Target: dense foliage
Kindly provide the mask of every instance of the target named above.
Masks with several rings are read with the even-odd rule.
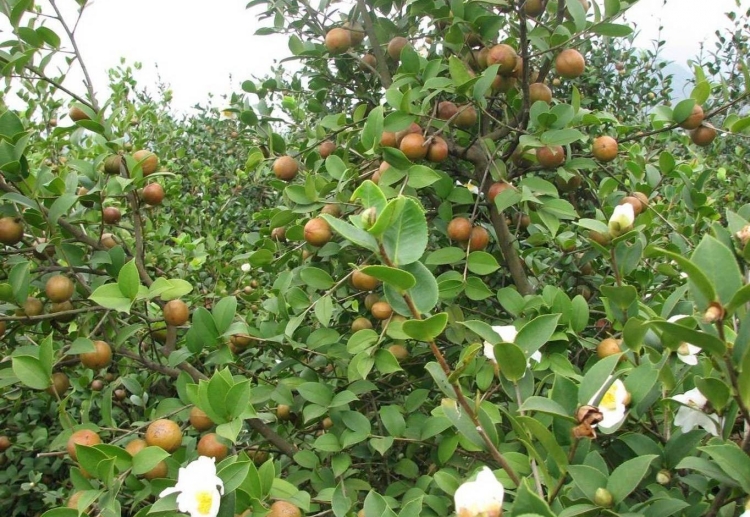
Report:
[[[747,63],[750,11],[727,14],[734,25],[690,64],[695,78],[681,92],[660,56],[661,40],[646,52],[633,46],[633,27],[622,20],[634,0],[443,1],[330,3],[252,1],[267,25],[259,32],[288,34],[293,73],[281,67],[244,83],[219,109],[202,107],[189,116],[174,114],[166,86],[145,94],[128,65],[111,71],[107,99],[96,95],[74,36],[78,21],[64,18],[55,1],[3,0],[0,9],[12,30],[0,53],[6,86],[0,121],[0,510],[11,516],[221,515],[448,516],[511,516],[644,515],[740,515],[750,492],[750,247],[750,207],[747,203],[750,78]],[[85,92],[68,83],[61,63],[83,69]]]

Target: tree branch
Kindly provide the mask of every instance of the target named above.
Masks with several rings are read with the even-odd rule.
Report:
[[[54,0],[48,0],[55,11],[55,12],[60,23],[67,34],[82,70],[85,79],[85,83],[91,102],[91,108],[98,113],[99,109],[96,99],[92,81],[77,44],[74,33],[68,26],[63,17]]]
[[[392,83],[392,78],[386,62],[385,54],[376,36],[374,25],[370,16],[365,0],[357,0],[357,6],[361,13],[366,33],[368,37],[377,61],[376,65],[383,85],[387,89]]]

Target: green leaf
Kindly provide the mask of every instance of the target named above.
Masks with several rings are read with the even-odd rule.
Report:
[[[106,284],[97,288],[88,298],[99,305],[108,309],[129,314],[132,302],[129,298],[124,295],[117,284]]]
[[[393,200],[388,204],[394,203],[395,207],[388,229],[383,233],[382,240],[383,247],[390,261],[395,265],[401,266],[413,263],[420,259],[426,249],[428,240],[427,222],[424,211],[417,202],[412,199],[404,197],[400,197]]]
[[[122,295],[128,298],[131,302],[135,300],[138,294],[140,286],[139,276],[135,260],[133,259],[126,263],[120,270],[118,277],[118,281],[117,285]]]
[[[633,31],[632,26],[610,23],[600,23],[592,26],[591,31],[596,34],[609,37],[624,37],[630,35]]]
[[[745,493],[750,493],[750,456],[744,453],[736,444],[732,443],[724,445],[715,445],[699,447],[700,450],[708,454],[721,468],[727,475],[739,483]]]
[[[476,320],[467,320],[458,322],[479,336],[484,340],[494,345],[502,341],[498,333],[495,332],[490,325],[482,321]]]
[[[157,277],[149,288],[148,293],[148,298],[160,297],[164,301],[180,298],[190,293],[193,289],[192,284],[183,279],[166,279],[162,277]]]
[[[674,122],[681,123],[688,119],[691,114],[693,109],[696,104],[695,99],[689,98],[678,103],[675,107],[672,114]]]
[[[333,313],[333,301],[331,295],[326,295],[319,299],[316,304],[314,311],[316,317],[323,327],[328,327]]]
[[[305,267],[299,271],[301,281],[314,289],[323,290],[331,288],[335,283],[329,273],[319,268],[313,267]]]
[[[308,401],[321,406],[326,407],[331,403],[333,396],[333,392],[331,388],[324,384],[312,382],[307,382],[302,384],[301,384],[296,388],[302,398]]]
[[[415,116],[402,111],[393,111],[386,116],[385,118],[383,127],[384,131],[397,132],[407,129],[415,120]]]
[[[586,465],[570,465],[568,471],[576,486],[589,500],[593,502],[595,493],[598,488],[606,487],[608,480],[606,475],[596,468]]]
[[[592,366],[584,376],[579,389],[578,398],[579,405],[586,405],[591,403],[597,394],[601,395],[603,393],[602,389],[605,383],[612,373],[620,358],[621,354],[615,354],[602,359]]]
[[[170,454],[160,447],[153,446],[149,446],[137,453],[133,458],[133,473],[137,475],[143,474],[151,470],[159,464],[163,460],[167,458]]]
[[[463,260],[466,256],[466,251],[456,247],[446,247],[434,251],[427,255],[425,260],[425,264],[430,265],[439,265],[454,264]]]
[[[459,407],[456,401],[451,398],[443,398],[441,402],[441,408],[444,414],[451,422],[462,436],[467,439],[473,444],[478,447],[484,448],[485,444],[476,427],[469,416],[466,411]]]
[[[605,6],[605,17],[611,18],[619,14],[621,8],[619,0],[605,0],[604,4]]]
[[[726,350],[726,344],[718,338],[712,335],[677,324],[664,321],[651,321],[649,325],[676,338],[682,342],[687,342],[699,347],[704,350],[718,356],[723,355]]]
[[[518,345],[525,355],[529,357],[540,348],[549,341],[556,329],[560,314],[551,314],[537,317],[523,326],[519,331],[514,342]]]
[[[635,287],[627,285],[621,286],[602,286],[601,291],[603,295],[623,311],[627,310],[632,304],[636,302],[638,294]]]
[[[469,271],[475,274],[482,275],[488,275],[498,270],[500,266],[494,256],[482,251],[474,251],[469,254],[467,264]]]
[[[11,284],[13,296],[19,306],[23,306],[26,302],[29,295],[30,283],[31,278],[30,275],[31,262],[19,262],[12,267],[8,278]]]
[[[16,113],[10,110],[5,110],[0,117],[0,136],[4,137],[8,140],[12,140],[14,136],[26,130],[20,118],[16,114]]]
[[[61,41],[59,36],[52,30],[47,27],[42,26],[36,29],[37,34],[42,38],[42,40],[50,46],[56,48],[60,46]]]
[[[224,489],[225,493],[229,493],[233,492],[242,485],[245,479],[249,475],[251,461],[239,461],[221,468],[217,473],[218,477],[221,478],[224,483]]]
[[[647,473],[651,464],[659,455],[643,455],[626,461],[618,466],[610,475],[606,487],[612,495],[616,503],[623,502],[627,496],[637,488]]]
[[[331,155],[326,158],[325,165],[326,169],[331,176],[337,180],[341,180],[345,176],[347,169],[346,165],[341,158],[336,155]]]
[[[383,159],[388,163],[395,168],[403,171],[407,171],[414,164],[407,158],[403,152],[398,149],[388,147],[382,148]]]
[[[345,517],[348,513],[353,504],[351,499],[346,494],[346,492],[343,487],[343,482],[339,482],[339,483],[334,490],[331,502],[331,506],[334,516],[335,517]]]
[[[383,425],[390,434],[394,436],[402,436],[406,428],[406,423],[400,407],[396,405],[389,405],[385,406],[380,406],[379,413]]]
[[[678,263],[688,276],[690,285],[690,289],[697,304],[703,310],[707,309],[709,303],[716,299],[716,292],[713,284],[709,278],[699,266],[682,255],[654,247],[653,252],[658,255],[662,255]]]
[[[723,304],[729,303],[734,295],[743,285],[742,275],[733,251],[713,236],[706,234],[694,251],[691,257],[691,261],[698,269],[703,271],[715,290],[718,300]],[[689,271],[686,271],[692,281],[693,279]],[[715,300],[705,300],[706,304]]]
[[[12,370],[21,383],[33,389],[43,390],[50,386],[51,381],[50,376],[52,374],[45,369],[40,359],[27,355],[12,356]]]
[[[374,252],[378,252],[378,244],[375,238],[364,230],[360,229],[349,223],[334,217],[329,214],[322,214],[320,217],[324,218],[334,230],[346,239],[359,246]]]
[[[513,343],[500,343],[493,346],[494,350],[495,358],[500,370],[501,374],[510,381],[515,383],[524,376],[527,368],[527,358],[519,346]]]
[[[692,99],[694,99],[697,104],[704,104],[708,99],[710,95],[711,90],[711,86],[708,81],[704,80],[700,80],[692,90],[690,95]]]
[[[532,396],[525,399],[519,409],[525,412],[531,411],[544,413],[563,418],[570,421],[575,421],[574,417],[567,412],[562,406],[553,400],[544,397],[536,396]]]
[[[237,298],[233,296],[223,298],[216,303],[212,311],[212,315],[215,323],[216,328],[219,334],[223,334],[230,326],[236,314]]]
[[[424,320],[408,320],[404,322],[402,327],[404,332],[412,338],[421,341],[429,342],[433,340],[443,332],[448,320],[448,314],[444,312],[434,315]]]
[[[433,170],[432,168],[421,165],[413,165],[408,169],[407,174],[408,181],[407,182],[408,186],[417,189],[424,188],[433,184],[442,179],[442,176]]]
[[[489,67],[484,71],[478,81],[474,84],[473,93],[474,101],[481,102],[491,86],[497,75],[497,72],[499,68],[499,64],[496,64]]]
[[[541,135],[540,140],[543,144],[550,146],[555,145],[565,146],[578,141],[582,141],[585,139],[585,135],[576,129],[568,128],[567,129],[555,130],[550,130],[545,132]]]
[[[373,266],[367,266],[361,269],[366,274],[372,276],[384,282],[393,286],[397,289],[404,291],[410,289],[416,285],[416,278],[410,273],[401,269],[385,266],[375,265]]]
[[[456,395],[455,391],[442,368],[437,362],[430,362],[425,365],[425,368],[432,377],[438,387],[445,395],[451,399],[455,399]]]
[[[744,305],[750,301],[750,284],[743,287],[736,292],[729,303],[726,305],[725,309],[726,313],[725,318],[727,318],[733,314],[736,310]]]
[[[550,508],[546,501],[539,496],[532,487],[530,478],[524,478],[517,491],[516,497],[513,503],[513,515],[532,517],[556,517],[556,515]]]
[[[408,290],[406,294],[410,296],[417,310],[421,314],[429,314],[438,302],[438,287],[436,279],[428,269],[420,262],[414,262],[401,268],[412,275],[416,279],[416,283],[414,287]],[[386,299],[390,304],[395,312],[408,317],[413,316],[409,307],[404,300],[403,293],[391,285],[387,283],[384,286],[384,292]]]
[[[451,56],[449,59],[449,72],[455,86],[458,88],[472,80],[468,67],[464,61],[455,56]]]
[[[50,208],[48,215],[49,225],[55,226],[60,217],[66,214],[76,202],[79,196],[72,194],[64,194],[57,198]]]
[[[695,377],[695,385],[704,396],[708,399],[712,406],[717,412],[722,413],[730,399],[731,393],[730,388],[725,382],[720,379],[711,377],[706,378],[702,377]]]

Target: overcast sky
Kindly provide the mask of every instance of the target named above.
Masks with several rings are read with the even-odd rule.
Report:
[[[117,66],[123,56],[131,63],[139,60],[144,67],[136,76],[141,86],[154,85],[157,80],[157,67],[162,80],[170,84],[173,91],[175,109],[184,110],[198,103],[206,104],[209,92],[219,95],[239,91],[239,84],[254,75],[262,76],[269,70],[274,61],[290,55],[285,37],[253,35],[261,25],[255,18],[256,11],[247,11],[243,0],[95,0],[86,10],[77,33],[79,44],[95,85],[100,91],[106,87],[108,69]],[[667,41],[664,57],[683,63],[698,52],[700,43],[711,38],[714,30],[729,25],[724,13],[735,6],[735,0],[670,0],[663,7],[663,0],[641,0],[628,14],[628,19],[637,22],[641,35],[639,41],[644,47],[657,36],[660,23],[664,26],[661,37]],[[214,103],[221,108],[222,102],[217,98]]]

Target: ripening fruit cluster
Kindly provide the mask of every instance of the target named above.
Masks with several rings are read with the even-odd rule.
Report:
[[[483,226],[477,225],[473,225],[470,220],[464,217],[455,217],[449,223],[447,227],[447,233],[449,238],[467,247],[469,251],[480,251],[486,249],[489,243],[489,234]]]

